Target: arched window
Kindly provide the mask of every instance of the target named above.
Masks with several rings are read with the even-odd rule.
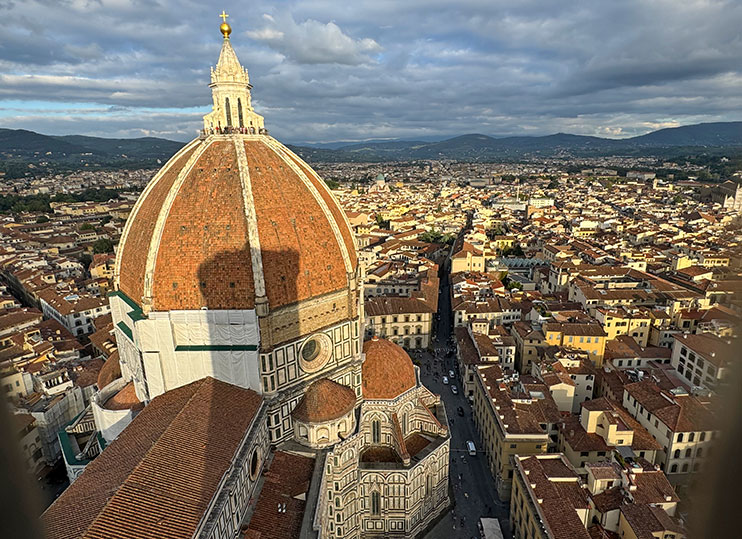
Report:
[[[691,456],[691,448],[687,448],[685,453],[685,457],[688,458],[692,457]]]
[[[683,433],[679,433],[681,434],[678,434],[678,437],[677,442],[683,442]]]
[[[380,443],[380,424],[379,420],[374,420],[372,423],[372,443]]]
[[[671,467],[670,472],[672,473],[676,473],[677,471],[677,464],[673,464]]]
[[[682,472],[684,472],[684,473],[688,471],[688,465],[689,464],[685,463],[682,468]]]
[[[689,442],[693,442],[695,437],[695,433],[693,432],[692,431],[689,435],[689,439],[688,437]]]
[[[700,440],[701,442],[705,441],[706,437],[706,432],[701,432],[700,435]]]
[[[430,496],[431,492],[431,487],[432,481],[430,475],[426,475],[425,490],[425,495],[426,497]]]
[[[702,457],[703,453],[703,448],[700,447],[697,449],[696,456],[698,458]]]
[[[674,453],[674,458],[680,458],[680,450],[678,449],[676,449]]]
[[[380,496],[379,492],[371,492],[371,515],[380,515]]]
[[[229,98],[225,98],[225,104],[226,118],[227,126],[230,127],[232,126],[232,122],[231,111],[230,105]]]
[[[240,128],[244,127],[243,118],[243,112],[240,98],[238,98],[238,102],[237,104],[238,110],[238,114],[239,126]]]

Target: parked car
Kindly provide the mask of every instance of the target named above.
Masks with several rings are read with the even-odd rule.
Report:
[[[463,407],[459,406],[457,409],[457,412],[459,416],[464,416],[465,414]]]
[[[447,385],[449,382],[449,380],[447,376],[443,376],[443,378],[442,380],[444,385]]]
[[[451,390],[453,394],[458,394],[458,391],[457,386],[453,385],[451,385]]]
[[[466,443],[468,452],[470,456],[476,456],[476,449],[475,445],[473,441],[467,441]]]

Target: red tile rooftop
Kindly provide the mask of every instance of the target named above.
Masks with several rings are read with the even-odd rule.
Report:
[[[301,496],[308,492],[315,463],[315,459],[280,451],[276,451],[269,469],[264,473],[265,479],[255,510],[243,535],[243,539],[279,539],[299,537],[306,504],[306,500]],[[278,513],[277,506],[286,504],[286,510]]]

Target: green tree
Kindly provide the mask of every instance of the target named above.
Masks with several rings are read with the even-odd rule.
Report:
[[[36,223],[40,224],[43,223],[48,223],[50,219],[49,218],[48,216],[41,214],[43,215],[38,216],[36,220]]]
[[[86,272],[92,262],[92,256],[86,253],[84,253],[80,255],[79,259],[80,263],[84,266]]]
[[[96,229],[89,223],[83,223],[79,228],[80,231],[93,231]]]
[[[114,248],[113,242],[107,238],[101,238],[93,243],[93,251],[95,254],[112,253]]]

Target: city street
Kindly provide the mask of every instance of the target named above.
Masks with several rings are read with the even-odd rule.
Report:
[[[446,407],[451,435],[451,451],[450,480],[454,497],[453,509],[427,534],[426,538],[466,538],[479,537],[478,520],[482,517],[498,517],[505,537],[510,537],[509,522],[509,500],[502,502],[497,496],[494,480],[489,471],[473,419],[472,410],[467,398],[462,395],[459,372],[446,386],[442,382],[442,377],[452,370],[456,371],[455,356],[446,357],[446,352],[456,346],[447,343],[452,333],[448,273],[443,271],[439,301],[439,316],[434,356],[426,352],[420,356],[423,383],[434,392],[440,394]],[[467,440],[472,440],[477,448],[477,456],[469,456],[466,446]],[[451,384],[459,387],[459,393],[455,396],[451,390]],[[456,410],[460,407],[464,409],[464,416],[459,416]]]

